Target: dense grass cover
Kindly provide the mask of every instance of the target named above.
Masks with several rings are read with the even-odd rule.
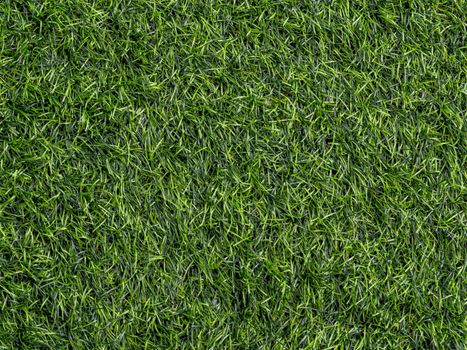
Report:
[[[463,0],[341,0],[305,1],[283,0],[228,1],[148,0],[2,0],[0,10],[0,349],[466,349],[467,69],[467,3]]]

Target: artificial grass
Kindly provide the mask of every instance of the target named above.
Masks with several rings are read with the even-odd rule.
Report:
[[[464,0],[310,1],[276,0],[236,1],[134,0],[3,0],[0,4],[0,349],[462,349],[466,347],[466,215],[467,5]]]

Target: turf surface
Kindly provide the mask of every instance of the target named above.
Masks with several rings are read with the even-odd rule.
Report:
[[[464,0],[310,1],[278,0],[232,1],[196,0],[4,0],[0,2],[0,349],[466,349],[467,153],[467,4]]]

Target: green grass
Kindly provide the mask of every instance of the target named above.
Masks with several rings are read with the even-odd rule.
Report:
[[[230,0],[1,0],[0,5],[0,349],[466,349],[467,330],[467,3],[463,0],[309,0]]]

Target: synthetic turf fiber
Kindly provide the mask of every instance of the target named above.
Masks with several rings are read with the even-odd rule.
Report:
[[[0,349],[466,349],[467,343],[467,5],[465,0],[223,0],[1,0],[0,5]]]

